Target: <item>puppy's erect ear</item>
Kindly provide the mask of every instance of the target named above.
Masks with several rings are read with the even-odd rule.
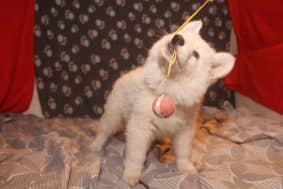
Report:
[[[201,20],[196,20],[198,21],[193,21],[188,23],[181,31],[183,33],[188,33],[186,32],[191,33],[198,34],[203,25]]]
[[[235,60],[234,56],[229,53],[221,52],[215,54],[212,60],[212,66],[210,74],[211,80],[216,80],[224,77],[228,74],[229,74],[231,70],[232,70],[234,66]]]

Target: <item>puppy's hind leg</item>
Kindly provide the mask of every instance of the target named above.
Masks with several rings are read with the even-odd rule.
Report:
[[[98,126],[99,126],[97,135],[92,145],[92,146],[96,152],[100,152],[104,145],[108,139],[110,137],[118,131],[121,126],[122,118],[122,113],[120,107],[121,107],[119,103],[112,103],[112,101],[110,99],[105,106],[105,111],[103,115],[100,120],[99,119]]]

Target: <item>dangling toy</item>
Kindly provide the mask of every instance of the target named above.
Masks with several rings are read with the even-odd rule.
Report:
[[[175,102],[173,98],[165,94],[164,94],[155,98],[152,104],[152,109],[155,114],[159,117],[163,118],[167,118],[171,116],[174,112],[176,108]],[[206,0],[188,19],[187,18],[183,24],[182,22],[182,25],[178,27],[175,33],[181,30],[185,25],[189,23],[194,16],[204,7],[205,7],[208,2],[213,2],[213,0]],[[177,59],[177,55],[175,50],[170,57],[169,59],[169,63],[166,78],[164,79],[169,79],[170,77],[171,70],[172,66],[176,63]]]
[[[153,100],[152,108],[154,113],[159,117],[166,118],[171,116],[174,112],[176,107],[175,108],[175,103],[173,99],[169,96],[165,95],[161,95],[161,96],[156,97],[154,101]]]
[[[156,97],[154,101],[153,100],[152,109],[153,111],[158,117],[165,118],[169,117],[174,113],[176,106],[173,98],[167,95],[161,95],[157,97]],[[169,64],[166,78],[169,78],[170,76],[171,69],[174,64],[176,61],[177,56],[175,50],[172,55],[169,59]]]

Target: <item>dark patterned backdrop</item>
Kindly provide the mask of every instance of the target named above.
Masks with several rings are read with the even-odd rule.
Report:
[[[35,6],[36,15],[34,28],[35,42],[35,62],[37,85],[42,111],[46,117],[61,116],[83,116],[99,117],[103,112],[103,106],[114,81],[123,73],[144,63],[147,51],[156,40],[166,32],[173,31],[184,19],[195,11],[203,1],[197,0],[181,0],[175,1],[153,0],[49,0],[38,0]],[[201,35],[218,50],[224,50],[228,49],[230,37],[230,24],[226,0],[217,0],[205,7],[195,19],[203,19],[204,25]],[[220,82],[209,90],[205,104],[220,106],[226,99],[233,100],[233,94],[223,87],[224,83]]]

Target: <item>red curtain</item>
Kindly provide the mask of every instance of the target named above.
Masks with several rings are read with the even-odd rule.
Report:
[[[33,34],[34,12],[34,0],[29,0],[11,1],[1,1],[0,12],[0,112],[21,112],[27,109],[30,103],[32,97],[34,84],[33,49]]]
[[[283,0],[277,0],[263,1],[259,0],[229,0],[229,9],[238,44],[238,53],[235,67],[230,75],[225,79],[225,83],[228,88],[233,89],[274,110],[282,114],[283,114]]]

